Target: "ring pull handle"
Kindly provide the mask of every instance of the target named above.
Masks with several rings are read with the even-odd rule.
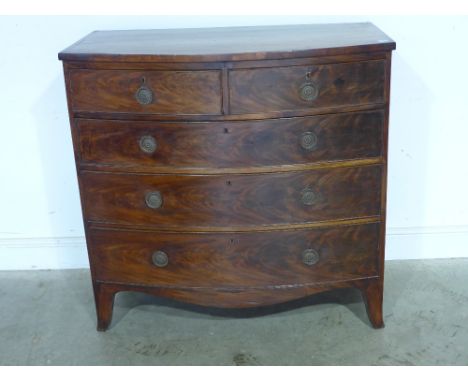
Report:
[[[152,263],[157,267],[158,267],[162,268],[167,266],[169,262],[169,260],[167,255],[165,252],[158,250],[152,254]]]
[[[138,103],[142,105],[148,105],[152,103],[153,103],[153,92],[146,84],[146,78],[142,76],[142,84],[138,89],[135,94],[135,97]]]
[[[303,205],[310,206],[314,204],[318,201],[319,197],[319,196],[315,191],[310,188],[306,188],[301,191],[301,201]]]
[[[155,152],[157,148],[157,142],[155,138],[151,136],[147,135],[140,137],[139,144],[140,150],[147,154],[151,154]]]
[[[300,137],[300,145],[304,150],[308,151],[312,151],[316,149],[318,144],[318,139],[317,135],[313,132],[309,131],[302,133]]]
[[[312,266],[318,263],[320,259],[320,255],[318,251],[310,248],[305,250],[302,254],[302,261],[305,265],[310,266]]]
[[[163,201],[162,194],[158,191],[154,191],[146,193],[145,198],[145,202],[147,206],[148,207],[154,209],[158,209],[162,207]]]

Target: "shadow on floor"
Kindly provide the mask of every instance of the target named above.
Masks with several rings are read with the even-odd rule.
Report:
[[[172,309],[170,315],[186,315],[186,313],[193,313],[207,315],[217,318],[250,318],[259,317],[286,312],[291,312],[297,309],[312,306],[326,304],[340,304],[346,307],[356,316],[367,325],[370,326],[361,293],[358,289],[348,288],[319,293],[303,298],[279,304],[261,307],[243,308],[244,309],[232,308],[227,308],[205,307],[137,292],[128,292],[124,291],[117,294],[115,300],[115,307],[121,309],[115,309],[112,322],[111,327],[117,324],[129,313],[131,309],[141,306],[153,306],[157,305]]]

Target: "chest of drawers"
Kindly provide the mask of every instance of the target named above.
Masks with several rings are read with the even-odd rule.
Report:
[[[279,303],[336,288],[360,288],[373,326],[382,328],[388,121],[391,53],[396,44],[371,23],[342,24],[171,30],[94,32],[62,52],[71,127],[98,320],[98,330],[106,330],[111,322],[114,296],[118,291],[141,291],[200,305],[230,308],[251,307]]]

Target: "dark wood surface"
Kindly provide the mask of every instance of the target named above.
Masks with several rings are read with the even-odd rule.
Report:
[[[223,288],[254,287],[268,288],[290,286],[300,286],[377,276],[377,261],[379,238],[379,224],[368,224],[325,229],[321,228],[310,230],[294,230],[275,232],[249,233],[222,233],[186,234],[176,233],[119,231],[118,235],[113,231],[92,229],[90,235],[97,281],[122,282],[154,286],[172,286],[192,288],[205,287]],[[308,249],[314,249],[319,255],[319,261],[313,265],[303,264],[302,253]],[[157,267],[152,262],[152,254],[156,251],[162,251],[167,254],[168,264],[164,267]]]
[[[142,292],[162,297],[179,300],[184,302],[208,307],[231,308],[248,308],[280,304],[288,301],[301,299],[311,295],[330,290],[339,290],[345,288],[355,288],[361,291],[368,310],[370,320],[374,328],[380,328],[384,326],[381,313],[382,306],[381,301],[382,290],[380,287],[381,277],[372,277],[339,282],[321,283],[305,286],[277,288],[239,288],[235,289],[221,288],[186,288],[158,287],[127,283],[95,282],[96,307],[98,318],[98,331],[104,331],[108,329],[112,319],[112,310],[115,294],[122,291]]]
[[[221,79],[219,71],[164,71],[92,70],[73,70],[70,74],[71,98],[73,111],[111,112],[171,114],[221,114]],[[141,105],[136,99],[135,95],[137,91],[143,84],[154,92],[154,102],[148,105]]]
[[[305,117],[250,121],[214,122],[154,122],[89,120],[77,119],[76,128],[79,132],[80,164],[94,164],[99,168],[107,170],[112,166],[115,170],[132,171],[163,172],[180,171],[180,167],[190,170],[216,168],[244,168],[254,165],[258,167],[301,164],[330,161],[380,157],[382,153],[383,110],[358,113],[346,113]],[[139,143],[143,136],[150,136],[156,140],[156,150],[152,153],[147,153],[141,150]],[[309,131],[317,137],[316,145],[310,150],[301,146],[301,136]]]
[[[353,63],[322,65],[298,66],[233,70],[229,73],[230,93],[230,109],[232,114],[244,114],[268,111],[298,110],[311,108],[330,107],[365,104],[382,103],[384,90],[384,74],[385,62],[381,60]],[[299,94],[301,86],[311,80],[318,88],[318,97],[312,101],[304,101]]]
[[[186,227],[187,230],[220,226],[241,227],[261,225],[292,224],[371,216],[378,216],[380,211],[380,197],[381,165],[328,169],[308,171],[247,175],[141,175],[106,173],[83,171],[81,176],[85,199],[84,209],[86,217],[90,221],[153,227]],[[149,208],[145,202],[145,193],[159,191],[163,200],[162,206],[157,209]],[[317,197],[311,205],[303,205],[302,198],[304,189],[311,189]]]
[[[230,61],[268,59],[280,59],[292,57],[306,57],[391,50],[395,48],[395,43],[371,23],[289,25],[218,28],[167,29],[151,30],[95,31],[58,54],[61,60],[131,62],[187,62]]]
[[[245,307],[275,304],[331,289],[353,287],[361,290],[373,327],[382,327],[385,238],[388,126],[391,53],[396,44],[370,23],[359,24],[238,28],[191,30],[95,32],[58,55],[64,62],[68,104],[99,329],[106,330],[111,322],[114,297],[118,291],[141,291],[206,306]],[[299,96],[299,88],[307,79],[319,87],[318,98],[304,102]],[[134,94],[144,82],[154,93],[153,103],[139,105]],[[310,246],[320,252],[320,262],[310,267],[302,262],[301,253]],[[151,191],[162,192],[163,206],[154,210],[145,205],[145,194]],[[157,142],[155,153],[143,153],[138,144],[142,135],[152,136]],[[151,264],[151,254],[159,249],[167,253],[170,262],[162,269]],[[301,148],[301,135],[313,132],[318,142],[312,150]],[[305,188],[314,191],[317,197],[310,206],[301,200]]]

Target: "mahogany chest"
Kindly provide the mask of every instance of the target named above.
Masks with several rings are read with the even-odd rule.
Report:
[[[331,289],[351,287],[361,289],[373,327],[382,327],[388,126],[391,54],[396,44],[370,23],[194,29],[93,32],[58,55],[63,62],[73,143],[97,313],[98,330],[106,330],[111,322],[114,296],[118,291],[141,291],[206,306],[236,308],[275,304]]]

